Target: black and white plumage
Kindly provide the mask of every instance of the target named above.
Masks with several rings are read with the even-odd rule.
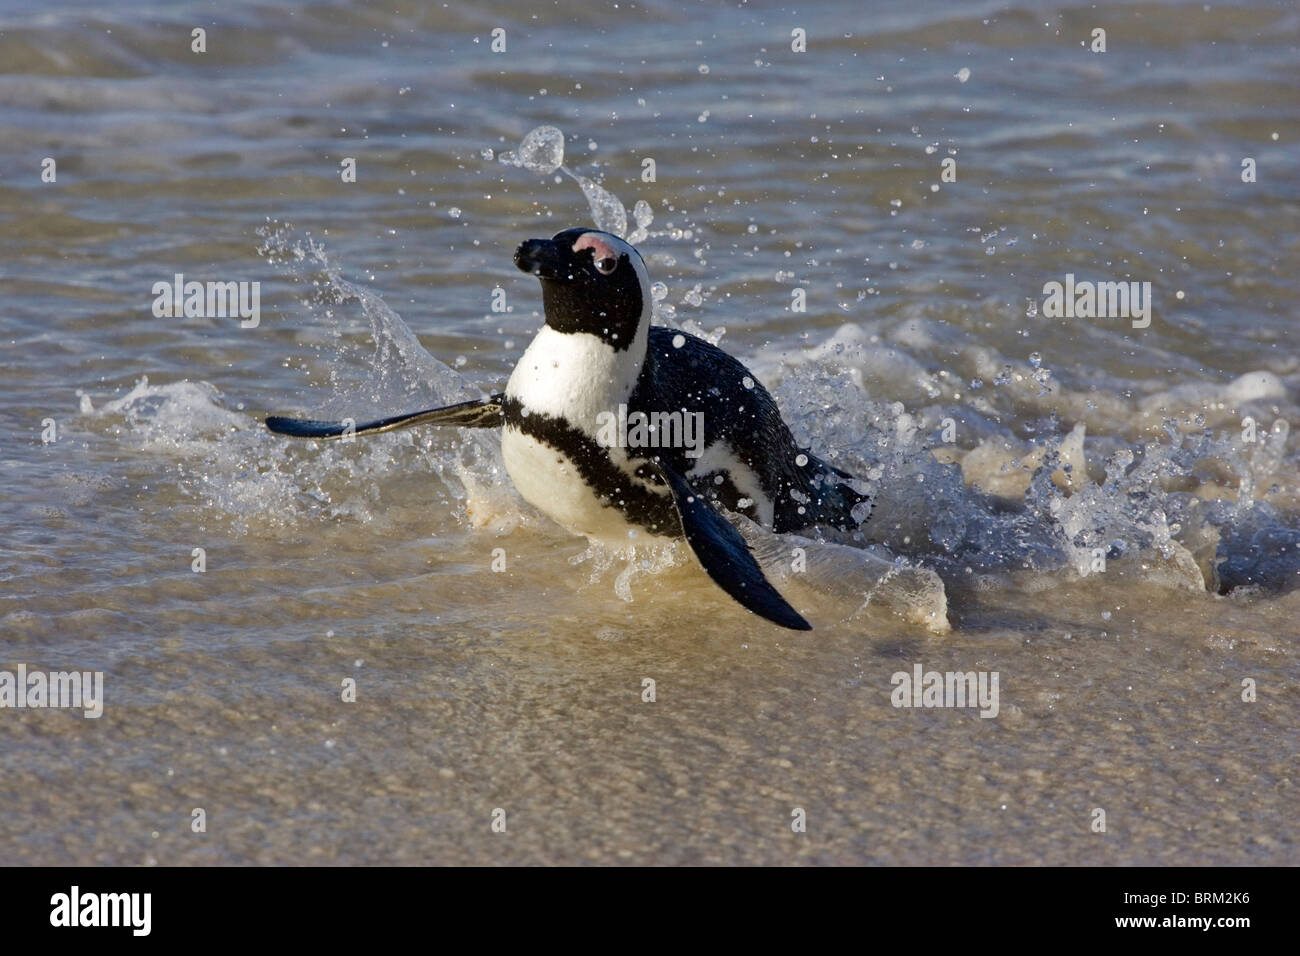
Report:
[[[810,626],[766,580],[738,531],[713,507],[715,501],[781,534],[821,524],[847,530],[858,527],[866,497],[844,482],[852,477],[797,446],[773,399],[742,364],[717,347],[684,332],[651,325],[650,282],[643,260],[631,245],[605,232],[578,228],[522,243],[515,253],[516,266],[540,278],[546,322],[515,367],[504,392],[489,399],[356,425],[355,434],[426,423],[478,427],[503,426],[502,449],[506,469],[521,496],[569,530],[606,543],[624,546],[646,535],[686,539],[709,576],[748,609],[785,627],[807,630]],[[341,425],[272,417],[266,423],[273,431],[303,437],[339,437]],[[650,441],[610,441],[611,421],[660,424]],[[694,435],[667,426],[686,423],[686,415],[703,427]]]

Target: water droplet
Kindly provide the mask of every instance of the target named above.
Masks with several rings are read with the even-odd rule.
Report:
[[[634,204],[633,213],[633,217],[639,230],[644,231],[653,223],[653,211],[649,203],[644,200],[639,200]]]
[[[540,126],[532,130],[525,136],[516,152],[502,155],[501,159],[504,163],[508,154],[513,164],[542,175],[548,175],[560,167],[564,160],[564,136],[561,130],[553,126]]]
[[[588,201],[596,228],[620,237],[627,236],[627,212],[618,198],[593,181],[584,177],[576,177]]]

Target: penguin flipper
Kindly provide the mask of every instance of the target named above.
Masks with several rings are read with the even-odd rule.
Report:
[[[342,421],[323,421],[270,416],[265,421],[266,427],[274,433],[303,438],[340,438],[347,434],[361,435],[379,433],[424,424],[430,424],[472,428],[499,427],[502,423],[501,394],[497,394],[484,401],[474,400],[437,408],[361,423]]]
[[[740,604],[759,616],[783,627],[796,630],[811,630],[812,626],[792,608],[766,578],[741,534],[703,496],[698,494],[682,476],[660,460],[651,464],[663,478],[672,495],[688,543],[709,577]]]

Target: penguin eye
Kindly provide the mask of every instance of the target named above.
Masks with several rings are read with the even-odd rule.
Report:
[[[601,258],[595,259],[594,264],[595,269],[603,275],[609,275],[613,273],[617,266],[617,260],[612,257]]]

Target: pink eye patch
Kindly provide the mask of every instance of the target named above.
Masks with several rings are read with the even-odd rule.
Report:
[[[577,252],[587,249],[593,250],[593,256],[597,261],[605,259],[618,259],[618,253],[598,235],[588,234],[580,238],[573,247],[573,251]]]

